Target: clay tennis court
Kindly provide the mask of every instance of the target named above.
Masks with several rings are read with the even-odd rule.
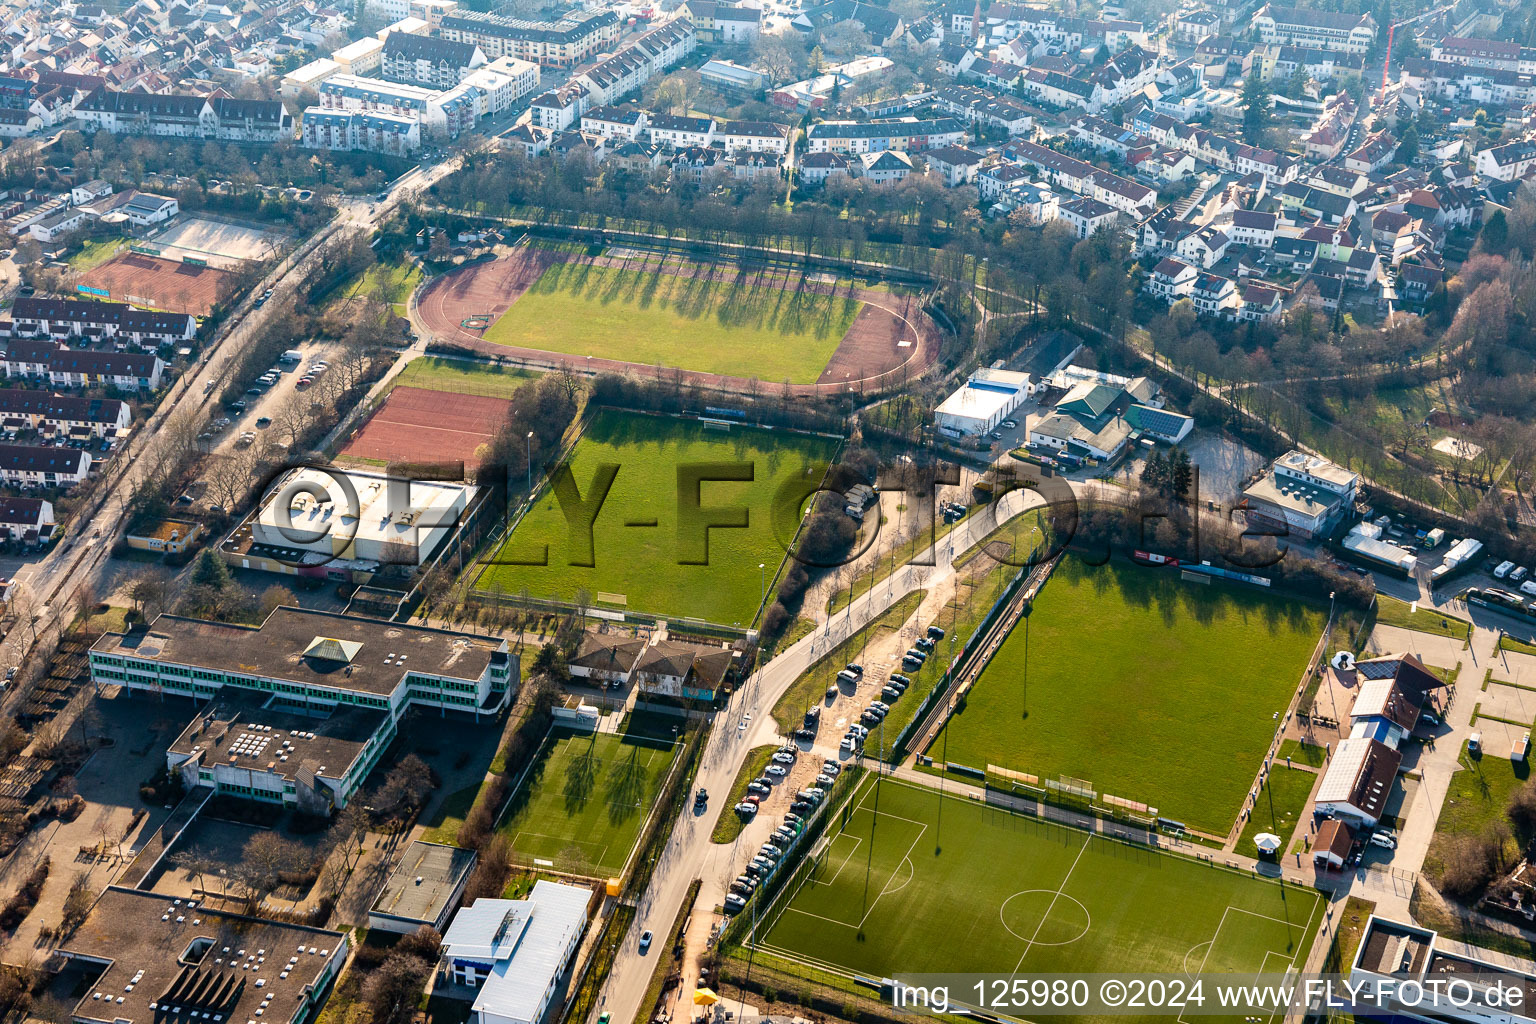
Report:
[[[200,317],[208,315],[216,304],[225,282],[234,275],[211,267],[195,266],[143,254],[130,252],[121,254],[83,275],[79,282],[89,287],[106,290],[110,300],[167,311],[188,313]]]
[[[383,403],[342,452],[345,456],[387,461],[420,462],[463,461],[467,470],[477,467],[476,448],[489,441],[506,418],[510,402],[503,399],[402,386],[393,388]]]
[[[569,259],[568,255],[535,248],[520,248],[512,255],[455,269],[428,283],[415,309],[424,327],[437,337],[479,352],[592,371],[657,373],[657,366],[515,347],[486,340],[482,317],[494,324],[555,262]],[[893,293],[855,287],[849,294],[864,304],[815,384],[790,385],[793,393],[813,393],[834,389],[877,389],[897,385],[920,374],[937,352],[937,332],[915,298]],[[847,283],[818,282],[787,271],[774,270],[758,274],[759,286],[847,293]],[[717,373],[685,371],[682,381],[732,390],[750,387],[754,382]],[[711,274],[720,268],[668,255],[656,271],[686,276]],[[625,258],[608,255],[589,260],[597,266],[623,265]],[[658,254],[639,254],[655,260]]]

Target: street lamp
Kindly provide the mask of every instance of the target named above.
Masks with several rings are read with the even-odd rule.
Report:
[[[765,601],[765,563],[760,563],[758,567],[760,571],[760,598],[759,613],[761,616],[763,604]]]
[[[530,430],[527,434],[525,439],[526,455],[527,490],[530,503],[532,496],[531,473],[531,441],[534,433]]]

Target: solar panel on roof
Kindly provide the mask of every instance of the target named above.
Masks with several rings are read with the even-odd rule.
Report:
[[[1379,661],[1357,662],[1356,669],[1365,679],[1379,679],[1390,678],[1396,675],[1401,664],[1399,658]]]

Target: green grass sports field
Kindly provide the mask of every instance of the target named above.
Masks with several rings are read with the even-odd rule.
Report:
[[[798,518],[798,500],[818,484],[837,447],[835,440],[735,426],[725,429],[694,421],[604,411],[594,416],[571,456],[571,475],[583,501],[590,499],[600,466],[616,467],[607,496],[592,522],[590,552],[583,529],[572,530],[553,488],[548,487],[481,572],[478,587],[516,595],[525,588],[532,597],[572,601],[583,588],[595,603],[728,624],[753,622],[765,582],[769,594]],[[695,497],[713,520],[743,524],[706,530],[697,514],[685,508]],[[691,486],[679,484],[679,471],[751,478],[707,481]],[[779,522],[770,521],[777,506]]]
[[[1222,835],[1232,826],[1277,727],[1324,626],[1326,613],[1310,606],[1218,582],[1203,585],[1181,582],[1178,571],[1116,563],[1094,568],[1069,555],[1061,563],[1037,599],[1032,615],[1015,627],[950,723],[928,752],[981,770],[990,764],[1051,779],[1063,776],[1089,781],[1097,792],[1142,802],[1194,828]]]
[[[515,860],[526,865],[536,860],[551,861],[557,870],[600,877],[617,876],[623,869],[668,770],[681,748],[669,741],[631,735],[555,733],[523,786],[514,796],[497,830],[511,840]]]
[[[935,791],[885,779],[880,782],[877,816],[874,780],[869,779],[855,796],[853,811],[841,831],[831,831],[825,860],[768,915],[760,930],[760,943],[771,951],[837,971],[879,978],[916,973],[1197,972],[1276,973],[1303,961],[1323,916],[1324,899],[1317,893],[1073,830],[969,800],[945,798],[941,816]]]
[[[486,340],[497,344],[760,379],[767,382],[815,383],[863,305],[854,297],[763,285],[735,276],[710,278],[563,262],[550,267],[484,334]]]

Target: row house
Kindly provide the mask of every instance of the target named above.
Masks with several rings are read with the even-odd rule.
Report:
[[[1100,116],[1090,114],[1078,117],[1068,127],[1067,134],[1072,139],[1101,153],[1109,153],[1124,160],[1131,149],[1145,141],[1139,133]]]
[[[961,144],[968,135],[966,123],[956,118],[943,118],[922,120],[912,117],[865,122],[845,121],[824,121],[811,126],[807,133],[810,153],[827,151],[860,154],[888,150],[915,151]]]
[[[1023,75],[1018,88],[1023,94],[1046,106],[1061,109],[1081,108],[1096,113],[1104,107],[1102,86],[1057,71],[1038,68],[1031,68]]]
[[[705,118],[665,114],[657,114],[651,118],[646,130],[651,144],[668,145],[680,149],[690,147],[709,147],[715,139],[715,123],[712,118]]]
[[[1528,75],[1536,74],[1536,50],[1512,41],[1461,37],[1447,35],[1430,47],[1430,59],[1437,62],[1450,63],[1473,67],[1508,71]]]
[[[1254,51],[1253,64],[1263,81],[1288,80],[1299,71],[1303,71],[1311,80],[1329,83],[1342,74],[1359,74],[1363,73],[1364,57],[1360,54],[1293,46],[1269,45]]]
[[[471,11],[457,11],[442,18],[439,27],[442,37],[451,41],[474,43],[489,57],[511,56],[547,67],[571,68],[613,47],[620,38],[621,22],[614,9],[576,11],[557,21],[539,21]]]
[[[293,120],[280,101],[274,101],[116,91],[102,87],[76,106],[75,114],[82,122],[113,134],[136,134],[207,139],[221,141],[275,143],[293,138]]]
[[[1475,164],[1477,172],[1485,177],[1507,182],[1523,179],[1529,175],[1536,164],[1536,140],[1525,139],[1490,148],[1477,152]]]
[[[56,394],[44,391],[0,387],[0,423],[10,430],[25,429],[62,437],[110,437],[131,424],[131,411],[126,403],[116,399],[102,399]]]
[[[1119,211],[1135,217],[1156,209],[1156,191],[1148,187],[1099,169],[1087,163],[1024,140],[1016,140],[1003,149],[1005,158],[1037,168],[1056,184],[1106,204]]]
[[[407,157],[421,147],[421,121],[413,117],[405,117],[380,111],[347,110],[310,107],[303,113],[302,146],[314,149],[375,152]]]
[[[1525,106],[1536,102],[1536,76],[1500,69],[1479,68],[1421,58],[1409,58],[1404,64],[1400,82],[1426,96],[1452,103],[1474,104],[1487,107]]]
[[[36,546],[44,546],[52,540],[55,532],[56,521],[52,503],[40,498],[14,496],[0,498],[0,540],[23,543]]]
[[[90,453],[83,450],[60,447],[0,444],[0,483],[10,486],[26,487],[69,488],[81,483],[87,478],[92,461]]]
[[[583,131],[611,140],[636,141],[645,137],[649,121],[647,112],[639,109],[602,106],[588,110],[581,117],[581,127]]]
[[[1269,5],[1265,6],[1252,20],[1252,27],[1265,44],[1287,44],[1311,48],[1363,54],[1371,47],[1377,36],[1377,22],[1368,14],[1347,14],[1310,8],[1304,9]]]
[[[741,152],[773,154],[782,158],[788,150],[790,127],[772,122],[750,121],[727,121],[717,127],[714,138],[730,155]]]
[[[447,90],[457,85],[475,69],[487,63],[487,56],[473,42],[458,42],[436,37],[394,31],[385,36],[381,74],[388,80],[418,85],[439,90]]]
[[[73,337],[103,338],[132,343],[151,348],[166,344],[183,344],[194,337],[197,329],[196,319],[189,314],[136,309],[124,303],[29,297],[18,297],[11,310],[13,336],[46,336],[61,340]]]
[[[935,105],[949,114],[973,124],[1003,131],[1011,137],[1028,134],[1032,129],[1033,119],[1027,108],[1010,97],[1000,96],[972,86],[956,85],[940,90],[935,97]]]
[[[646,33],[578,77],[586,86],[594,104],[610,104],[627,94],[637,92],[646,84],[683,60],[697,48],[698,37],[694,26],[685,19],[679,19]]]

